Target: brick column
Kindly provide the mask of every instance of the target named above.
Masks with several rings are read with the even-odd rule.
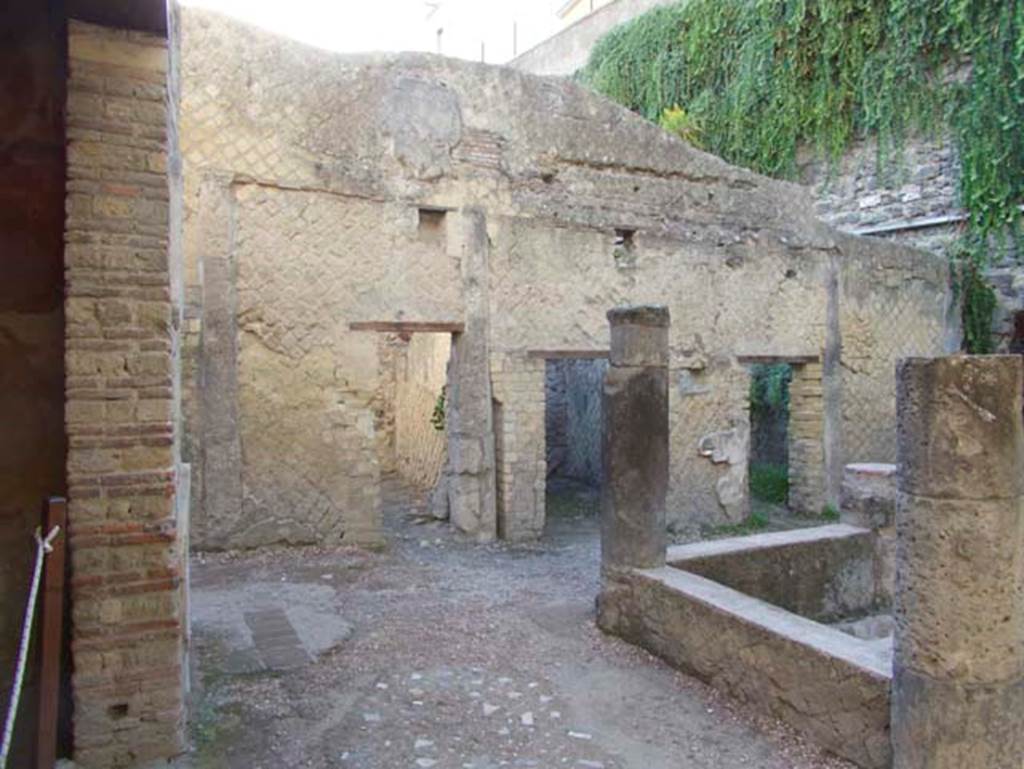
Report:
[[[825,503],[826,480],[825,475],[823,369],[821,363],[808,363],[793,366],[793,376],[790,386],[789,457],[790,506],[797,510],[819,513]]]
[[[542,536],[545,522],[546,458],[545,453],[545,386],[544,382],[545,360],[496,352],[491,357],[491,374],[497,419],[500,414],[501,424],[495,424],[498,507],[498,533],[501,538],[510,541],[528,541]]]
[[[67,114],[68,158],[66,241],[66,406],[69,492],[75,759],[85,767],[123,767],[174,755],[184,748],[183,670],[183,549],[176,512],[177,456],[176,347],[171,289],[170,186],[167,168],[172,121],[168,111],[168,48],[163,38],[71,22],[69,29],[69,75]]]
[[[605,480],[602,496],[601,548],[603,570],[607,573],[633,568],[654,568],[666,565],[666,515],[665,504],[668,482],[668,345],[669,313],[666,307],[641,306],[612,309],[608,314],[611,330],[610,366],[606,375],[603,398],[603,457]]]
[[[892,734],[895,769],[1020,769],[1024,756],[1024,447],[1021,392],[1024,373],[1019,355],[902,360],[897,373],[898,440],[900,496],[897,511],[897,584],[895,606],[896,631],[892,707]]]

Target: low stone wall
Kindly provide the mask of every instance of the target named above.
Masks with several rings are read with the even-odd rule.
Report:
[[[858,639],[712,581],[672,567],[626,572],[607,584],[599,600],[599,627],[641,646],[675,666],[744,701],[754,703],[795,728],[826,749],[867,769],[887,769],[892,761],[889,740],[889,694],[892,655]]]
[[[892,606],[895,584],[896,534],[895,527],[895,517],[897,493],[897,466],[893,464],[873,463],[848,464],[844,469],[841,491],[841,520],[845,523],[872,529],[875,552],[876,583],[879,603],[886,606]]]
[[[877,592],[873,537],[869,530],[836,523],[826,526],[696,543],[668,548],[667,562],[672,566],[706,578],[810,619],[825,622],[866,613],[874,609],[877,603]]]

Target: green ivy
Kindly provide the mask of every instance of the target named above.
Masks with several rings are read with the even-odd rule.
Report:
[[[893,168],[908,135],[948,132],[955,138],[961,163],[960,199],[969,216],[967,237],[982,244],[986,262],[1008,236],[1020,243],[1022,230],[1019,207],[1024,191],[1024,0],[686,0],[647,12],[609,32],[595,47],[580,79],[590,86],[655,122],[684,118],[686,130],[699,130],[700,146],[728,161],[777,178],[793,178],[797,172],[797,149],[809,145],[835,163],[857,137],[876,137],[881,173]]]
[[[446,427],[446,387],[443,386],[439,394],[436,399],[430,420],[432,427],[437,431],[444,431]]]
[[[750,375],[749,398],[751,413],[764,415],[773,412],[788,410],[789,406],[789,387],[792,377],[792,369],[790,365],[784,364],[756,364],[751,367]]]
[[[987,249],[986,244],[978,239],[968,236],[959,240],[953,250],[952,261],[954,269],[954,287],[960,299],[964,351],[973,354],[989,354],[994,352],[992,320],[996,304],[995,292],[984,277]]]

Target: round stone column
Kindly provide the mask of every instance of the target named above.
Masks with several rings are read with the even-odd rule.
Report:
[[[605,480],[602,496],[602,566],[605,571],[664,566],[666,554],[666,527],[665,504],[668,481],[668,350],[669,312],[665,306],[638,306],[612,309],[608,312],[611,334],[610,365],[606,375],[603,396],[603,457]]]
[[[1018,356],[964,356],[936,359],[901,360],[897,374],[899,489],[897,512],[897,578],[895,602],[896,632],[891,716],[895,769],[1018,769],[1024,762],[1024,506],[1024,430],[1022,426],[1022,359]]]

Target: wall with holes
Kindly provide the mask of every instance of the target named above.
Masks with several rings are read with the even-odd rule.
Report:
[[[795,356],[819,364],[822,419],[812,460],[821,465],[817,505],[838,492],[845,422],[868,412],[842,410],[844,386],[867,403],[894,400],[891,372],[896,354],[941,352],[946,279],[944,262],[897,245],[843,236],[819,222],[805,189],[731,167],[569,82],[537,78],[507,69],[416,55],[350,58],[308,48],[203,11],[185,9],[182,119],[186,174],[189,315],[185,396],[197,472],[194,541],[202,547],[252,546],[273,542],[367,541],[379,537],[380,428],[380,388],[389,376],[381,362],[379,334],[356,328],[407,329],[419,323],[449,323],[456,332],[450,428],[438,510],[479,539],[536,537],[543,529],[545,485],[544,359],[563,353],[599,356],[608,349],[607,309],[629,303],[665,303],[672,313],[670,523],[681,535],[747,515],[748,379],[743,356]],[[914,298],[899,308],[901,323],[915,329],[903,346],[875,342],[893,309],[874,279],[880,264]],[[865,351],[858,365],[868,376],[847,377],[841,360],[847,345]],[[888,406],[871,413],[873,429],[891,436],[895,426]]]

